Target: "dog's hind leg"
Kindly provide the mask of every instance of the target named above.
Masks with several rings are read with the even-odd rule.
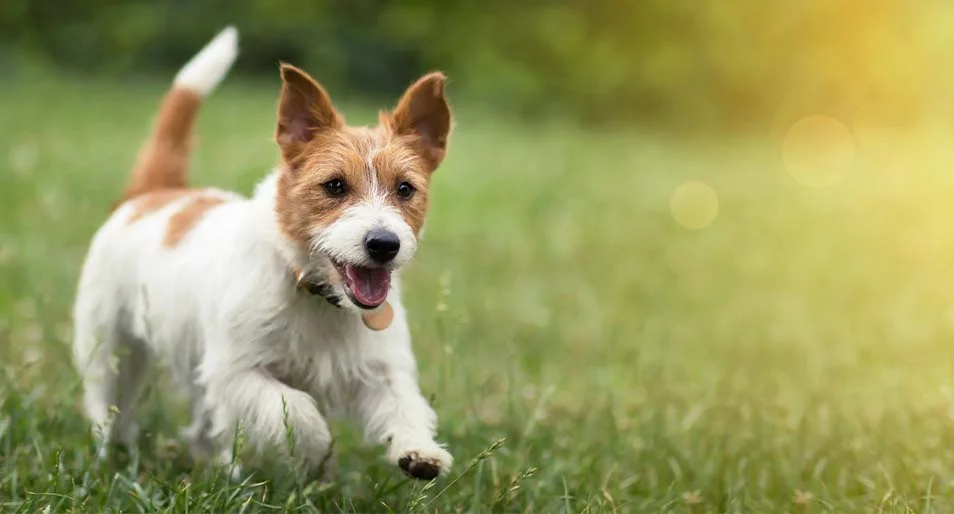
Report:
[[[100,456],[104,456],[108,444],[118,444],[126,446],[130,451],[135,451],[138,428],[135,418],[135,408],[143,389],[149,358],[149,351],[142,342],[124,333],[116,319],[109,319],[105,322],[95,316],[83,316],[79,311],[80,316],[76,316],[76,331],[74,341],[74,357],[83,382],[85,412],[101,440]]]

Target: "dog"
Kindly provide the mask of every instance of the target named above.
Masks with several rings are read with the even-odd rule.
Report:
[[[279,63],[281,81],[275,138],[281,157],[250,197],[212,188],[189,189],[186,176],[194,121],[203,99],[222,81],[238,55],[238,30],[227,26],[179,71],[159,108],[152,132],[139,154],[124,195],[92,240],[82,268],[74,308],[74,361],[83,381],[84,411],[104,447],[135,447],[138,433],[135,412],[150,364],[160,360],[190,401],[191,423],[182,432],[195,456],[236,470],[241,459],[232,453],[237,433],[258,457],[275,457],[309,476],[329,478],[334,472],[333,438],[325,416],[344,415],[361,425],[368,441],[386,445],[387,460],[411,477],[431,481],[451,469],[453,457],[435,438],[437,417],[420,391],[398,274],[415,254],[428,212],[428,183],[445,156],[452,123],[443,72],[427,73],[406,90],[394,109],[381,113],[376,127],[348,127],[324,88],[305,72],[289,64]]]

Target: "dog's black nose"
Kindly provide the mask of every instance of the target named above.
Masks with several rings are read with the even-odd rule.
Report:
[[[400,247],[400,241],[397,235],[390,231],[383,229],[374,229],[367,234],[364,241],[365,246],[370,257],[375,261],[381,264],[389,262],[395,258],[399,251]]]

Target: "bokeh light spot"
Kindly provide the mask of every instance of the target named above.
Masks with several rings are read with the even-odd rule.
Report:
[[[824,115],[813,115],[805,117],[794,123],[785,136],[782,149],[782,157],[786,171],[798,182],[809,187],[822,188],[833,186],[843,179],[854,165],[856,156],[856,141],[850,130],[835,118]]]
[[[713,188],[703,182],[687,182],[676,188],[671,197],[670,202],[671,212],[676,222],[688,229],[699,229],[704,228],[711,224],[717,216],[719,207],[718,196]]]

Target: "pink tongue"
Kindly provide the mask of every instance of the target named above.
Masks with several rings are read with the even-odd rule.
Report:
[[[377,307],[385,301],[390,288],[390,271],[383,268],[367,268],[345,265],[345,272],[347,284],[356,300],[367,307]]]

